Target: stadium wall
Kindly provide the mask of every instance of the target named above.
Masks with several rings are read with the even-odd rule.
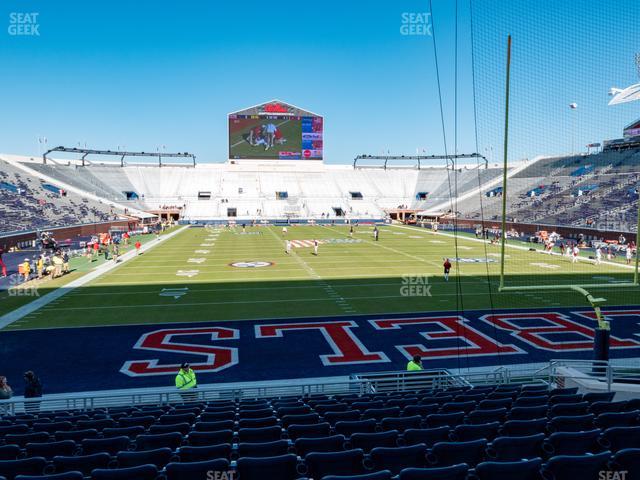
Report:
[[[56,227],[44,229],[44,230],[53,232],[55,238],[59,241],[69,239],[80,236],[90,235],[105,232],[114,227],[126,227],[132,230],[136,229],[139,225],[139,221],[122,220],[118,221],[103,222],[70,226],[66,227]],[[0,236],[0,244],[5,250],[14,247],[25,248],[31,244],[35,238],[37,231],[33,230],[4,235]]]
[[[577,227],[541,224],[512,222],[506,222],[507,230],[515,229],[517,231],[529,235],[533,235],[539,231],[555,231],[562,236],[568,238],[575,238],[578,234],[582,233],[587,240],[598,239],[613,240],[617,241],[620,235],[624,235],[628,241],[634,240],[637,245],[638,241],[634,232],[619,230],[605,230],[593,229],[582,227]],[[464,219],[458,219],[456,222],[458,229],[474,231],[477,226],[483,225],[482,220]],[[501,220],[484,220],[484,226],[490,229],[501,228]],[[455,220],[449,219],[439,219],[440,225],[453,225]]]

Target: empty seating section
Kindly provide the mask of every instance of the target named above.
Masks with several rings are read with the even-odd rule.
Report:
[[[581,395],[575,388],[550,390],[543,386],[505,384],[432,390],[367,394],[315,395],[300,397],[208,401],[201,403],[16,414],[0,418],[0,478],[11,479],[42,475],[52,479],[113,479],[128,478],[205,479],[208,471],[231,473],[241,480],[258,478],[291,479],[299,478],[410,479],[538,479],[545,478],[564,479],[581,471],[585,480],[600,470],[620,471],[637,468],[640,461],[640,412],[635,401],[614,401],[614,393]]]
[[[43,189],[44,182],[34,176],[28,174],[9,163],[0,160],[0,216],[3,220],[0,226],[0,233],[19,231],[58,226],[65,226],[90,222],[97,222],[117,219],[117,211],[106,202],[102,203],[85,198],[72,192],[67,192],[63,195],[56,193],[51,189]]]

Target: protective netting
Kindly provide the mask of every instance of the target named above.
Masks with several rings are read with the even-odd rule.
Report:
[[[640,181],[640,140],[633,149],[632,134],[640,135],[640,101],[608,105],[618,90],[639,83],[640,79],[635,57],[640,50],[640,5],[634,1],[603,2],[592,0],[582,1],[471,0],[474,80],[479,152],[487,156],[489,163],[502,165],[504,151],[507,38],[512,37],[509,115],[507,191],[503,199],[501,182],[483,191],[483,217],[490,238],[499,235],[504,200],[508,237],[504,258],[504,286],[603,285],[633,281],[637,254],[634,245],[638,221],[638,185]],[[472,204],[462,206],[465,214],[479,217]],[[500,243],[496,237],[495,252],[500,253]]]

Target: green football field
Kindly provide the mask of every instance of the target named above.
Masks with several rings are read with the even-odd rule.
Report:
[[[500,247],[465,234],[455,237],[449,232],[434,233],[424,229],[402,226],[381,226],[379,242],[374,241],[371,226],[357,226],[351,239],[348,226],[290,226],[285,236],[280,226],[240,228],[183,228],[176,235],[82,287],[76,289],[6,328],[19,329],[50,327],[167,323],[391,313],[507,308],[587,306],[582,296],[567,290],[498,293]],[[528,250],[531,245],[512,243],[507,248],[506,272],[509,285],[547,285],[577,283],[612,283],[632,280],[633,270],[620,261],[596,265],[583,256],[576,265],[570,259]],[[597,289],[593,292],[608,299],[607,306],[638,304],[640,290],[636,288]],[[443,279],[442,264],[445,257],[452,258],[453,267],[449,283]],[[285,253],[285,238],[302,246],[292,248],[289,255]],[[309,245],[315,238],[321,241],[317,257]]]

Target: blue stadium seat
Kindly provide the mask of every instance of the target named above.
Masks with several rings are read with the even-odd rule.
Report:
[[[300,438],[295,441],[295,448],[296,452],[300,457],[304,458],[307,453],[314,452],[335,452],[344,450],[345,437],[342,435],[335,435],[330,437],[318,438]]]
[[[329,475],[322,478],[322,480],[391,480],[392,476],[391,472],[384,470],[378,472],[365,474],[361,475],[355,475],[341,476]]]
[[[103,438],[111,438],[125,436],[129,438],[129,439],[133,439],[139,435],[144,433],[145,431],[144,427],[140,426],[133,426],[131,427],[110,427],[102,429],[102,434]],[[90,438],[95,438],[93,437],[87,437]]]
[[[78,421],[76,425],[77,429],[94,429],[100,431],[106,428],[115,428],[118,424],[112,419],[100,419],[96,420]]]
[[[454,427],[459,424],[463,423],[465,416],[465,412],[458,412],[454,413],[438,414],[433,414],[426,416],[425,423],[427,427],[432,428],[444,426]]]
[[[424,468],[427,464],[427,458],[426,460],[427,448],[423,443],[410,446],[390,448],[386,447],[381,447],[375,448],[371,451],[370,456],[371,461],[375,470],[388,470],[397,475],[403,468]]]
[[[562,403],[580,403],[582,400],[582,395],[578,394],[572,394],[564,395],[560,395],[550,396],[548,404],[551,406]]]
[[[276,411],[278,417],[282,417],[288,415],[301,415],[305,414],[312,413],[311,408],[307,405],[299,405],[295,406],[285,406],[277,408]]]
[[[507,420],[502,426],[499,433],[504,436],[527,436],[546,432],[547,418],[539,418],[541,419],[523,420]]]
[[[170,448],[160,448],[159,449],[143,451],[121,451],[116,456],[117,464],[119,468],[126,468],[150,464],[154,465],[159,469],[161,469],[173,460],[173,454]]]
[[[66,421],[59,421],[61,422],[39,423],[34,423],[32,430],[35,432],[45,432],[51,434],[53,434],[58,431],[68,431],[73,429],[73,423]]]
[[[558,403],[550,407],[548,413],[549,417],[562,416],[574,416],[583,415],[588,413],[589,406],[589,402],[580,402],[578,403]]]
[[[491,422],[493,423],[463,425],[459,425],[455,427],[451,435],[451,439],[455,441],[469,441],[483,438],[489,441],[494,439],[497,435],[500,424],[499,422]]]
[[[573,416],[558,416],[551,419],[548,424],[548,428],[549,432],[558,432],[563,431],[568,432],[585,431],[592,430],[593,428],[594,415],[588,414],[589,415]]]
[[[467,464],[459,464],[446,467],[418,468],[407,468],[402,470],[398,476],[398,480],[466,480],[469,468]]]
[[[479,402],[477,406],[477,410],[491,410],[499,408],[503,408],[510,409],[514,401],[510,398],[504,398],[502,399],[486,399]]]
[[[540,468],[542,464],[542,459],[538,458],[534,459],[510,462],[484,462],[477,465],[475,469],[475,474],[479,480],[511,480],[515,479],[522,480],[538,480]]]
[[[197,422],[193,424],[193,431],[210,431],[233,430],[235,427],[235,420],[220,420],[218,421],[209,421],[205,422],[203,421]],[[276,418],[274,417],[268,417],[271,418]]]
[[[88,455],[96,453],[106,452],[113,456],[114,456],[120,451],[127,450],[130,444],[130,439],[126,436],[119,436],[121,437],[106,438],[86,439],[82,441],[81,446],[83,455]]]
[[[282,439],[282,429],[278,426],[271,426],[273,427],[251,428],[247,428],[239,429],[238,434],[239,442],[245,443],[252,442],[257,443],[274,441]]]
[[[428,403],[424,404],[422,403],[418,405],[409,405],[404,408],[402,414],[403,416],[408,417],[418,415],[424,418],[428,415],[437,413],[440,407],[438,403]]]
[[[404,432],[403,437],[404,443],[407,445],[411,445],[423,443],[429,448],[436,443],[449,440],[450,430],[448,426],[444,426],[440,427],[423,429],[409,429]]]
[[[211,412],[206,411],[201,414],[199,420],[203,422],[211,422],[222,421],[235,420],[236,416],[235,411],[227,410],[223,410],[225,411]],[[264,415],[267,417],[273,416],[273,411],[269,410],[268,415]]]
[[[549,397],[551,397],[561,395],[573,395],[577,394],[578,390],[578,387],[564,387],[562,388],[556,388],[552,389],[549,393]]]
[[[195,446],[214,445],[222,443],[232,443],[233,437],[233,430],[220,430],[222,431],[204,432],[192,431],[188,437],[188,441],[189,445]]]
[[[244,480],[261,480],[270,479],[293,480],[298,477],[297,468],[297,460],[296,456],[291,454],[281,456],[261,458],[243,457],[238,460],[236,469],[240,478]]]
[[[274,416],[269,417],[259,418],[254,419],[248,418],[250,419],[244,418],[239,420],[238,425],[239,428],[261,428],[265,427],[274,426],[278,424],[278,418]],[[232,430],[234,422],[230,421],[226,422],[227,424],[231,424],[231,426],[224,427]],[[196,430],[199,424],[204,422],[200,422],[195,424]],[[207,422],[207,424],[216,423],[223,423],[221,422]]]
[[[97,454],[78,456],[55,456],[52,461],[55,471],[60,473],[64,472],[77,471],[81,472],[85,476],[89,476],[92,470],[99,468],[107,468],[111,459],[110,455],[106,453],[95,453]]]
[[[39,457],[30,457],[32,458],[13,460],[6,460],[0,461],[0,476],[4,476],[8,480],[13,480],[18,475],[42,475],[47,462],[45,458]]]
[[[53,457],[58,455],[67,456],[73,455],[77,448],[76,443],[71,440],[64,440],[62,441],[40,443],[28,443],[25,448],[26,456],[29,457],[43,457],[50,461]]]
[[[158,469],[153,465],[143,465],[138,467],[115,469],[96,469],[91,472],[91,480],[156,480],[158,473]]]
[[[283,427],[286,428],[292,425],[308,425],[315,424],[319,423],[320,419],[319,415],[315,413],[308,413],[310,414],[292,415],[286,415],[280,419]]]
[[[49,434],[42,432],[33,432],[35,433],[13,434],[7,434],[4,438],[6,444],[12,444],[19,445],[22,449],[29,443],[43,443],[49,441]]]
[[[123,427],[137,426],[141,426],[147,429],[156,422],[156,418],[151,415],[144,415],[146,416],[141,416],[123,417],[118,420],[118,426]]]
[[[612,427],[635,426],[639,425],[638,417],[640,416],[640,411],[638,410],[627,412],[602,413],[595,420],[595,425],[604,430]]]
[[[61,431],[55,432],[54,436],[55,440],[59,441],[66,440],[72,440],[78,443],[87,438],[98,438],[98,431],[94,429],[82,429],[84,430]]]
[[[157,424],[151,425],[148,431],[149,434],[155,434],[179,433],[183,436],[187,436],[191,429],[191,424],[184,422],[183,423],[173,424]]]
[[[472,467],[484,460],[484,454],[487,444],[486,440],[481,439],[465,442],[440,442],[435,444],[431,449],[428,456],[429,463],[434,466],[449,466],[464,463]]]
[[[390,431],[370,433],[353,433],[349,439],[348,443],[352,448],[361,449],[366,453],[372,452],[370,451],[377,447],[394,447],[398,446],[398,440],[399,432],[394,430]]]
[[[604,449],[614,452],[628,448],[640,448],[640,426],[634,427],[612,427],[605,430],[602,434],[599,440]]]
[[[274,412],[271,408],[261,408],[254,410],[240,410],[239,414],[239,418],[262,418],[269,417],[273,416]],[[202,419],[208,421],[208,418],[204,418]]]
[[[196,462],[219,458],[224,458],[228,460],[230,459],[232,447],[231,444],[217,444],[219,445],[203,446],[185,446],[181,447],[178,453],[181,462]]]
[[[603,471],[607,469],[607,464],[611,456],[610,451],[606,451],[593,455],[567,456],[561,455],[553,457],[546,463],[542,466],[541,471],[542,475],[545,480],[556,480],[599,479],[599,472]]]
[[[17,459],[21,452],[20,446],[16,445],[0,445],[0,460],[13,460]]]
[[[396,430],[400,432],[403,432],[408,429],[413,429],[420,428],[422,423],[422,417],[419,415],[412,416],[406,416],[398,418],[383,418],[380,424],[383,431],[392,430]]]
[[[390,407],[386,408],[378,408],[368,409],[363,412],[361,418],[364,420],[369,419],[373,419],[379,422],[384,418],[395,418],[401,416],[401,411],[400,407]]]
[[[354,433],[371,433],[375,432],[376,428],[376,421],[372,419],[367,420],[351,421],[340,421],[335,424],[334,429],[336,434],[341,434],[350,437]]]
[[[543,448],[549,457],[559,455],[581,455],[589,453],[596,453],[602,450],[598,440],[600,436],[600,430],[594,428],[594,430],[578,432],[557,432],[550,435],[544,442]]]
[[[347,411],[335,411],[326,412],[323,417],[323,420],[331,424],[332,426],[338,424],[336,423],[341,422],[348,421],[346,422],[354,421],[358,421],[360,418],[360,412],[356,410],[349,410]]]
[[[543,453],[542,446],[546,436],[542,433],[538,433],[530,436],[504,437],[498,437],[486,448],[486,456],[491,460],[504,461],[509,462],[540,457]]]
[[[531,420],[535,419],[546,418],[548,408],[546,404],[541,406],[516,406],[512,407],[508,414],[508,420]]]
[[[625,411],[628,404],[628,401],[610,402],[601,401],[597,401],[590,404],[589,409],[589,413],[592,413],[597,416],[603,413],[621,412]]]
[[[160,448],[169,448],[172,450],[176,450],[182,444],[183,438],[182,434],[178,432],[172,432],[174,433],[152,434],[139,435],[135,440],[136,450],[152,450]]]
[[[29,432],[29,426],[25,424],[13,424],[15,425],[0,426],[0,438],[4,438],[8,434],[24,434]]]
[[[68,472],[56,474],[42,475],[35,475],[37,476],[29,475],[18,475],[15,480],[83,480],[84,478],[83,474],[77,471],[75,472]]]
[[[532,407],[537,406],[535,407],[543,406],[547,407],[549,400],[546,395],[541,395],[539,396],[525,397],[521,397],[517,398],[513,404],[513,407]]]
[[[447,413],[462,412],[467,413],[475,409],[477,402],[473,401],[468,401],[466,402],[448,402],[443,404],[440,409],[440,413]]]
[[[619,472],[628,472],[624,475],[625,480],[636,480],[640,479],[640,448],[628,448],[618,451],[612,458],[609,464],[609,468]]]
[[[603,402],[612,402],[615,396],[616,392],[590,392],[583,395],[583,401],[587,401],[588,403]]]
[[[466,419],[467,423],[476,424],[485,424],[495,422],[503,422],[506,417],[507,413],[507,408],[502,408],[487,410],[474,410],[468,414]]]
[[[310,425],[299,425],[295,424],[291,425],[287,428],[287,434],[292,441],[298,438],[304,438],[325,437],[330,435],[330,425],[327,421],[323,423],[321,423]]]
[[[221,458],[217,459],[195,462],[177,463],[173,462],[168,464],[166,467],[166,480],[188,480],[207,479],[208,476],[208,472],[230,472],[230,467],[229,462],[225,459]]]
[[[311,452],[305,456],[304,461],[306,468],[306,475],[311,478],[317,479],[321,479],[325,476],[332,475],[360,475],[365,473],[363,464],[364,454],[362,450],[358,449],[353,449],[340,452]]]
[[[286,440],[276,440],[276,441],[257,443],[242,443],[238,444],[238,455],[240,458],[245,457],[275,457],[285,455],[289,453],[289,442]]]
[[[328,412],[343,412],[349,410],[349,406],[345,403],[333,403],[329,404],[319,404],[314,407],[314,411],[320,415],[320,416],[324,416]]]

